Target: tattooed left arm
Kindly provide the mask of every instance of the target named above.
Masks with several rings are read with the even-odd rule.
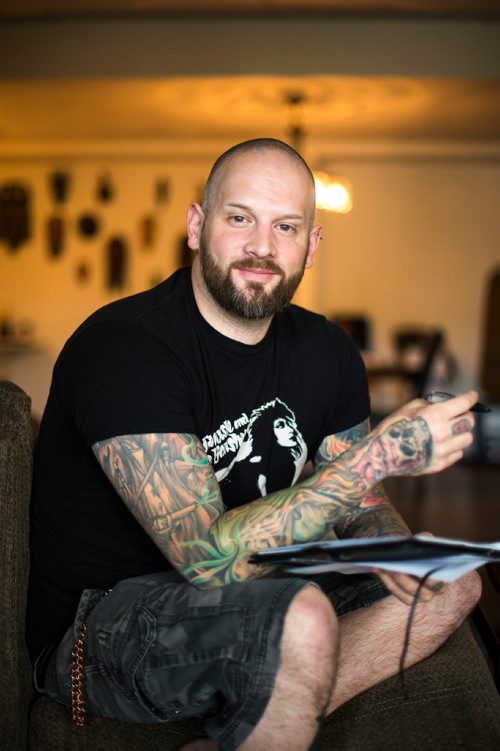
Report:
[[[339,538],[394,536],[409,536],[411,532],[401,517],[389,501],[382,483],[378,483],[370,490],[366,492],[362,499],[348,510],[336,526],[335,531]],[[368,419],[352,428],[325,438],[319,448],[314,461],[316,470],[335,461],[341,454],[367,435],[370,431],[370,424]]]

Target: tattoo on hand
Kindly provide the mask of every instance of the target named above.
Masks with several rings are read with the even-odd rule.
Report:
[[[412,420],[402,418],[388,428],[387,435],[380,438],[384,447],[386,468],[388,474],[415,474],[424,470],[429,466],[432,456],[432,437],[426,421],[419,416]]]
[[[463,418],[452,424],[452,433],[455,435],[460,435],[468,432],[472,429],[467,419]]]

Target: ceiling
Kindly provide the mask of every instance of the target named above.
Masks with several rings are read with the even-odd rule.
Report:
[[[179,136],[245,138],[261,135],[285,137],[292,122],[298,122],[313,136],[325,139],[369,139],[392,138],[415,139],[500,139],[500,83],[496,81],[472,81],[428,79],[315,76],[293,77],[267,76],[107,80],[45,81],[0,81],[0,139],[119,138],[123,139],[174,138]],[[291,108],[285,102],[287,94],[304,91],[306,98],[302,105]]]
[[[500,0],[236,0],[163,0],[3,0],[0,9],[0,16],[14,18],[92,15],[153,14],[162,13],[249,13],[267,13],[300,12],[304,13],[327,12],[358,14],[418,14],[457,16],[500,15]]]
[[[453,78],[316,75],[298,76],[257,75],[229,76],[112,77],[46,78],[0,79],[0,147],[4,150],[11,141],[87,139],[163,139],[184,137],[241,139],[262,135],[286,137],[292,120],[299,121],[311,136],[337,140],[358,139],[500,140],[500,80],[496,78]],[[433,14],[443,18],[462,16],[464,25],[470,17],[493,16],[495,23],[500,17],[500,0],[293,0],[109,0],[2,0],[0,16],[19,25],[44,21],[57,22],[57,18],[105,15],[112,16],[176,12],[199,14],[202,9],[205,13],[252,11],[264,14],[291,11],[316,12],[348,12],[356,16],[398,14]],[[298,91],[306,94],[306,101],[292,112],[285,102],[287,94]]]

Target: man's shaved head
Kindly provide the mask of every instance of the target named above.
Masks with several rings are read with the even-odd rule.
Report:
[[[258,138],[239,143],[226,151],[217,159],[212,168],[205,186],[202,208],[205,215],[209,213],[212,207],[219,182],[219,177],[225,166],[232,160],[239,156],[248,154],[252,152],[280,152],[289,158],[291,162],[303,169],[306,176],[310,181],[312,189],[312,196],[315,196],[315,185],[312,171],[300,154],[283,141],[270,138]],[[314,218],[315,206],[313,197],[310,220],[311,224]]]

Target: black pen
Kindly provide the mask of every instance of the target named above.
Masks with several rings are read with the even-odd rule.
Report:
[[[445,401],[454,398],[454,395],[441,391],[433,391],[424,395],[424,399],[431,403],[437,403]],[[470,406],[470,411],[474,412],[483,413],[491,412],[491,408],[488,406],[480,402],[476,402],[471,408]]]

